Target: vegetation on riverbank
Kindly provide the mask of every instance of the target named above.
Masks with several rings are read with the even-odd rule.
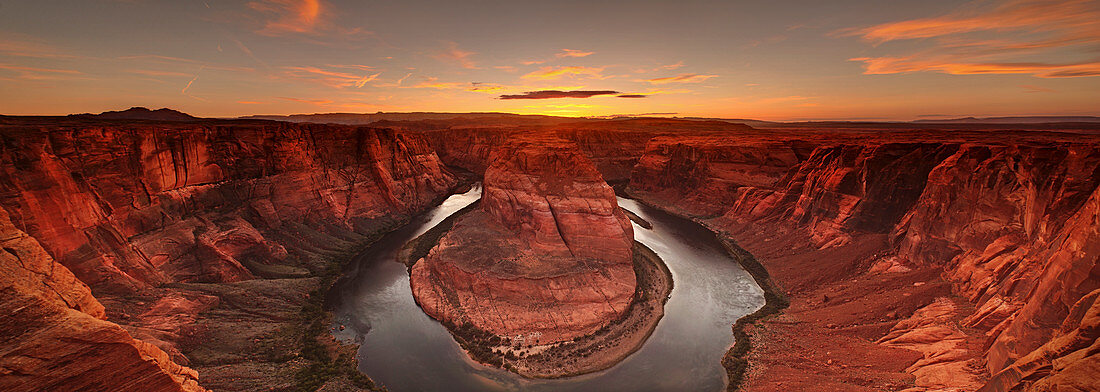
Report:
[[[747,356],[751,348],[751,339],[745,330],[746,326],[753,324],[764,318],[778,313],[789,306],[789,301],[783,291],[771,278],[765,267],[749,252],[739,247],[736,243],[729,239],[719,237],[720,242],[729,255],[740,264],[754,279],[764,292],[765,304],[758,310],[737,320],[732,328],[736,343],[727,351],[722,360],[723,367],[727,370],[727,391],[731,392],[739,389],[748,366]]]

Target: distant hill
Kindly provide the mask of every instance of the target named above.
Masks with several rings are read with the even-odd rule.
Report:
[[[153,110],[143,107],[134,107],[129,109],[121,111],[109,111],[98,114],[92,114],[88,113],[75,115],[70,115],[70,117],[84,117],[105,120],[137,120],[160,121],[198,121],[202,119],[172,109],[164,108]]]
[[[1015,116],[1011,117],[992,117],[980,118],[970,117],[950,119],[929,119],[912,121],[915,123],[934,124],[1030,124],[1053,123],[1100,123],[1100,117],[1094,116]]]

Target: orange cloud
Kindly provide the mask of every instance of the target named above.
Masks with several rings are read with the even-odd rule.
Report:
[[[1088,50],[1100,42],[1100,3],[1093,0],[1005,0],[990,9],[968,8],[942,16],[889,23],[845,32],[877,44],[898,40],[930,39],[932,47],[909,56],[886,56],[851,59],[864,62],[867,75],[927,71],[961,75],[982,74],[1028,74],[1039,77],[1081,77],[1098,75],[1095,56],[1085,56]],[[995,39],[988,38],[995,34]]]
[[[314,32],[321,19],[323,10],[321,0],[259,0],[248,3],[249,8],[273,16],[258,33],[265,35],[280,35],[284,33],[307,33]]]
[[[464,68],[471,69],[477,69],[476,63],[470,58],[475,52],[460,50],[456,42],[448,42],[449,49],[444,52],[436,55],[435,57],[439,59],[456,62]]]
[[[601,74],[604,68],[599,68],[579,66],[568,66],[564,67],[543,67],[539,70],[524,75],[520,78],[531,80],[553,80],[568,76],[573,77],[604,78]]]
[[[1099,21],[1095,2],[1088,0],[1055,1],[1049,0],[1013,0],[1004,2],[992,10],[984,13],[977,13],[973,11],[960,11],[941,17],[918,19],[884,24],[856,31],[855,33],[870,41],[881,42],[903,39],[929,38],[964,33],[983,31],[1011,31],[1016,30],[1039,31],[1075,31],[1096,39],[1100,31],[1096,31]]]
[[[1100,62],[1092,62],[1065,64],[1027,63],[963,63],[940,59],[925,60],[912,58],[879,57],[881,58],[853,58],[852,61],[860,61],[864,63],[865,74],[893,74],[926,71],[932,71],[957,75],[996,74],[1027,74],[1044,78],[1054,78],[1100,76]]]
[[[682,74],[675,76],[650,79],[643,80],[652,84],[686,83],[700,83],[712,78],[717,77],[717,75],[687,74]]]
[[[594,54],[594,52],[587,52],[579,50],[569,49],[562,49],[562,51],[556,54],[556,57],[562,58],[569,57],[585,57]]]

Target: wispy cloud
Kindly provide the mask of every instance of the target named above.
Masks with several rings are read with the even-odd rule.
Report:
[[[471,69],[477,69],[477,64],[470,58],[477,53],[460,49],[457,43],[453,42],[448,42],[448,48],[435,56],[438,59],[457,63],[464,68]]]
[[[54,80],[71,78],[78,75],[82,75],[81,72],[74,70],[50,68],[32,67],[13,64],[0,63],[0,70],[13,72],[17,74],[20,79],[29,80]]]
[[[18,34],[6,34],[0,34],[0,54],[23,57],[38,58],[61,59],[71,59],[79,57],[77,56],[63,52],[59,49],[29,36]]]
[[[559,58],[573,57],[576,58],[582,57],[586,57],[595,53],[596,52],[589,52],[580,50],[568,49],[562,49],[562,51],[554,55]]]
[[[852,61],[859,61],[864,63],[865,74],[892,74],[925,71],[932,71],[957,75],[1002,74],[1029,74],[1037,77],[1048,78],[1056,78],[1100,76],[1100,62],[1070,63],[1063,64],[1051,63],[977,63],[955,62],[950,58],[945,57],[926,59],[914,57],[899,58],[893,57],[878,57],[874,58],[853,58]]]
[[[406,80],[413,75],[411,74],[413,73],[407,73],[406,75],[396,81],[396,85],[399,86]]]
[[[284,68],[283,76],[290,78],[304,80],[317,83],[334,88],[344,88],[353,87],[360,88],[368,83],[377,79],[381,75],[381,71],[370,74],[361,74],[310,66],[289,66]]]
[[[332,104],[335,102],[331,100],[317,99],[304,99],[289,97],[276,97],[279,99],[295,102],[303,103],[307,103],[320,106]]]
[[[845,30],[839,34],[858,36],[876,46],[890,41],[907,40],[930,40],[929,47],[914,54],[899,56],[860,57],[852,60],[863,62],[867,74],[881,74],[928,71],[952,74],[1028,74],[1039,77],[1080,77],[1100,75],[1100,62],[1095,55],[1096,45],[1100,44],[1100,3],[1093,0],[1002,0],[985,7],[979,6],[987,3],[974,3],[970,6],[942,16],[887,23],[866,28]]]
[[[1056,90],[1049,88],[1039,86],[1029,85],[1022,85],[1018,87],[1024,88],[1025,92],[1032,93],[1057,92]]]
[[[142,75],[156,77],[193,77],[193,75],[181,72],[168,71],[152,70],[136,69],[127,71],[127,72]]]
[[[522,76],[521,79],[534,80],[550,80],[559,79],[565,77],[574,77],[595,78],[599,79],[603,78],[602,73],[604,68],[600,68],[579,66],[567,66],[563,67],[543,67],[536,71],[531,72]]]
[[[712,78],[717,77],[717,75],[691,74],[681,74],[676,76],[647,79],[643,80],[653,84],[687,83],[700,83]]]
[[[617,91],[605,90],[581,90],[571,91],[549,90],[542,90],[540,91],[530,91],[522,94],[506,95],[501,95],[499,99],[507,100],[518,99],[546,99],[569,98],[588,98],[601,95],[610,95],[621,94]]]

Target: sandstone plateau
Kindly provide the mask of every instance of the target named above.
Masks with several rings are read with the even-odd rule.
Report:
[[[790,307],[738,328],[748,334],[751,350],[726,362],[744,390],[1100,391],[1100,266],[1100,136],[1073,124],[989,125],[974,124],[760,123],[757,129],[727,122],[668,119],[593,120],[485,115],[476,117],[386,117],[371,126],[182,118],[172,121],[68,117],[0,117],[0,310],[0,390],[333,390],[375,387],[355,370],[354,354],[332,341],[322,301],[323,293],[354,253],[455,190],[463,168],[484,178],[484,198],[478,208],[464,215],[411,270],[413,291],[426,313],[447,323],[540,343],[563,342],[598,330],[626,312],[637,287],[631,226],[615,202],[610,181],[640,201],[698,221],[758,260]]]
[[[428,315],[450,324],[471,326],[497,336],[521,339],[529,344],[545,344],[565,341],[592,333],[624,314],[632,301],[636,286],[632,260],[633,235],[629,220],[617,206],[614,193],[595,168],[573,143],[553,139],[514,141],[492,148],[485,171],[483,196],[479,210],[464,215],[428,254],[411,267],[411,284],[418,302]]]

